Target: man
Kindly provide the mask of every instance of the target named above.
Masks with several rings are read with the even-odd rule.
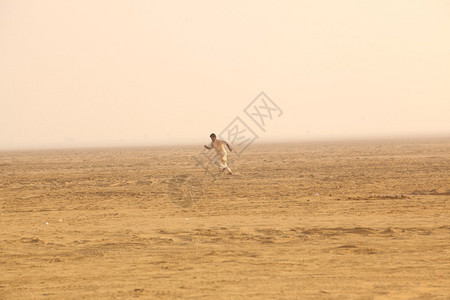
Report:
[[[203,146],[207,149],[210,150],[214,148],[216,152],[217,155],[215,159],[215,163],[216,161],[222,169],[222,172],[226,170],[227,170],[229,175],[232,175],[231,169],[228,167],[227,162],[227,152],[224,146],[226,145],[231,153],[233,151],[227,142],[216,138],[216,136],[213,132],[210,136],[210,137],[212,141],[209,146],[205,145]]]

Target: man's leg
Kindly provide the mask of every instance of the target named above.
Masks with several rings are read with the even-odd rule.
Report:
[[[225,167],[224,164],[222,162],[222,157],[220,156],[216,156],[214,160],[214,163],[218,165],[218,166],[222,171]]]
[[[226,153],[222,155],[221,159],[222,171],[223,171],[227,170],[229,174],[232,174],[232,172],[228,165],[227,164],[227,155]]]

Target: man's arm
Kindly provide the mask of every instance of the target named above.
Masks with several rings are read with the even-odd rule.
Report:
[[[230,152],[232,152],[232,148],[230,147],[228,143],[226,143],[227,146]]]
[[[204,145],[204,149],[205,148],[209,150],[213,149],[212,148],[207,146],[208,145]]]

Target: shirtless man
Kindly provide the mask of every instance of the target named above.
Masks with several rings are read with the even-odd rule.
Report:
[[[210,146],[204,145],[206,149],[210,150],[214,148],[216,152],[216,155],[215,162],[217,162],[222,169],[222,172],[226,170],[227,170],[229,175],[233,175],[232,174],[231,170],[227,164],[227,152],[224,146],[226,145],[231,153],[233,151],[227,142],[216,138],[216,136],[213,132],[210,136],[210,137],[212,141],[209,145]]]

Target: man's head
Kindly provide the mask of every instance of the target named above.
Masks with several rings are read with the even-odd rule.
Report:
[[[211,140],[214,142],[216,140],[216,136],[213,132],[210,136]]]

